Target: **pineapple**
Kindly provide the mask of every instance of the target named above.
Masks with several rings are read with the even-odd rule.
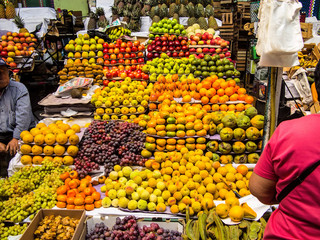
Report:
[[[198,22],[200,26],[200,28],[205,30],[208,29],[208,24],[205,18],[204,17],[200,17],[198,20]]]
[[[14,3],[14,0],[8,0],[8,2],[6,6],[6,11],[5,9],[6,17],[7,19],[11,19],[15,18],[16,15]]]
[[[5,6],[2,4],[0,4],[0,18],[6,18],[5,10]]]
[[[207,5],[205,9],[205,14],[208,19],[209,17],[214,15],[214,10],[212,6],[213,5]]]
[[[19,33],[26,33],[30,32],[24,27],[24,22],[22,18],[21,19],[20,15],[18,15],[14,18],[14,22],[19,29]]]
[[[105,16],[105,13],[103,8],[99,7],[96,9],[96,13],[99,18],[97,22],[99,28],[100,27],[105,28],[109,23]]]
[[[211,15],[208,19],[208,26],[209,28],[213,28],[214,30],[218,30],[219,28],[217,24],[216,19],[212,16]]]
[[[180,21],[179,16],[176,12],[175,14],[174,12],[173,19],[176,19],[178,24],[180,24]]]
[[[88,30],[96,29],[96,19],[97,17],[95,13],[91,12],[90,11],[89,16],[90,18],[88,24]]]
[[[152,18],[152,23],[156,22],[154,23],[156,23],[160,21],[161,20],[159,16],[154,16],[153,20]]]
[[[121,16],[123,15],[123,10],[125,5],[124,2],[120,1],[122,2],[120,2],[116,5],[114,5],[118,7],[116,7],[117,9],[118,15]]]
[[[195,7],[195,17],[200,18],[200,17],[204,17],[205,15],[205,13],[203,5],[199,3],[199,5],[198,3]]]
[[[192,26],[193,24],[197,23],[197,19],[195,17],[191,17],[187,19],[189,20],[187,22],[188,26]]]
[[[164,18],[168,16],[168,6],[167,8],[166,4],[162,4],[160,8],[159,14],[160,18]]]
[[[111,7],[112,13],[112,22],[119,18],[119,13],[117,7],[113,6]]]
[[[179,6],[174,3],[172,3],[171,5],[170,3],[169,10],[169,17],[173,17],[173,16],[176,12],[177,14],[179,10]]]
[[[194,17],[194,7],[193,3],[190,2],[190,4],[189,2],[187,6],[186,4],[186,7],[188,14],[189,17]]]
[[[178,13],[180,17],[187,17],[188,15],[187,10],[185,6],[186,5],[181,4],[180,9]]]

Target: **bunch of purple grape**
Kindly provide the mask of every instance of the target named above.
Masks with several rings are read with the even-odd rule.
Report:
[[[79,145],[79,152],[74,162],[76,170],[79,172],[80,177],[83,177],[94,170],[98,170],[100,165],[104,165],[105,169],[105,175],[107,176],[113,169],[114,165],[120,164],[121,165],[136,165],[143,166],[145,161],[140,153],[144,146],[145,139],[145,135],[142,131],[141,127],[137,124],[117,121],[93,121],[86,131],[82,140]]]
[[[152,222],[149,227],[145,226],[139,228],[137,224],[137,219],[133,216],[128,216],[122,219],[117,218],[114,226],[110,230],[106,227],[104,223],[97,223],[94,228],[86,237],[87,240],[148,240],[182,240],[181,234],[177,231],[171,231],[166,229],[160,228],[158,224]]]

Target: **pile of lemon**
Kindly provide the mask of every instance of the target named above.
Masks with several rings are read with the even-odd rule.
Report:
[[[110,82],[107,86],[102,89],[100,88],[96,90],[91,99],[91,103],[95,105],[96,109],[95,114],[95,120],[107,120],[111,119],[115,120],[118,119],[127,120],[128,118],[132,119],[136,118],[136,114],[141,114],[145,112],[149,102],[149,98],[153,85],[149,84],[148,86],[146,82],[138,81],[132,81],[130,77],[126,77],[124,81],[120,82]]]
[[[25,131],[21,132],[20,136],[22,143],[20,147],[20,151],[22,155],[21,159],[21,163],[25,165],[31,164],[35,164],[39,165],[45,160],[62,162],[65,165],[73,165],[74,157],[78,154],[78,149],[77,145],[79,142],[79,138],[76,133],[80,133],[80,126],[76,124],[71,126],[59,120],[54,123],[47,125],[43,123],[38,123],[35,128],[33,128],[29,131]]]

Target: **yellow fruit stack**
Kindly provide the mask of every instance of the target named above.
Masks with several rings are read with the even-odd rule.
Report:
[[[57,121],[48,125],[42,123],[38,123],[35,128],[33,128],[29,131],[23,131],[20,135],[22,142],[20,149],[21,154],[22,152],[21,163],[25,165],[32,164],[40,164],[44,161],[55,161],[60,162],[66,165],[72,165],[74,160],[73,158],[77,155],[78,149],[77,145],[79,142],[79,137],[75,134],[80,132],[80,126],[76,124],[70,127],[69,125],[61,121]]]
[[[96,108],[95,117],[96,120],[122,119],[123,120],[134,119],[138,115],[144,113],[148,105],[150,93],[154,84],[147,85],[147,83],[143,81],[131,81],[131,77],[127,77],[124,81],[120,82],[110,82],[107,87],[102,88],[96,90],[91,99],[91,103],[95,105]]]

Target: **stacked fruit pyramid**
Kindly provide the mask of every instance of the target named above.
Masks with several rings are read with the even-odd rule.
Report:
[[[154,40],[149,39],[149,44],[147,48],[148,53],[147,56],[148,60],[150,60],[154,58],[159,57],[161,53],[165,53],[170,57],[176,58],[178,57],[182,58],[183,57],[189,57],[190,54],[189,49],[187,42],[188,42],[188,38],[186,37],[174,35],[164,34],[163,36],[159,37],[155,37]]]
[[[209,54],[213,56],[217,55],[221,58],[227,57],[230,61],[231,53],[229,49],[230,43],[230,42],[220,38],[221,37],[215,36],[215,32],[213,29],[209,29],[206,31],[199,28],[201,27],[197,24],[192,25],[194,26],[188,27],[187,31],[189,39],[189,45],[190,53],[195,55],[199,58],[203,58],[205,54]]]
[[[141,81],[133,80],[129,77],[127,77],[122,81],[112,81],[108,82],[105,87],[97,89],[93,95],[91,99],[91,103],[96,107],[95,116],[95,120],[110,120],[108,119],[117,120],[119,119],[124,120],[133,119],[142,114],[145,113],[148,108],[150,94],[153,87],[153,83],[148,85],[146,81]]]
[[[159,75],[168,75],[177,74],[180,76],[180,80],[191,79],[195,77],[203,79],[214,75],[229,81],[229,80],[234,79],[238,84],[240,81],[239,77],[241,73],[235,69],[234,64],[230,60],[226,58],[222,58],[218,55],[212,56],[208,54],[204,55],[203,59],[199,59],[192,55],[188,58],[184,58],[178,59],[170,58],[166,53],[161,53],[159,58],[155,58],[151,61],[147,61],[147,62],[142,68],[143,72],[150,75],[149,78],[151,82],[156,82]]]
[[[92,178],[88,175],[81,179],[79,177],[78,172],[73,170],[69,172],[65,172],[58,177],[65,183],[57,189],[57,201],[56,206],[60,208],[75,209],[84,209],[90,211],[96,208],[100,208],[101,206],[100,193],[96,191],[92,184]]]
[[[79,37],[74,40],[70,40],[68,44],[64,47],[68,54],[68,59],[66,64],[62,70],[58,73],[60,80],[60,84],[63,84],[69,80],[75,77],[81,77],[92,78],[94,79],[94,83],[102,85],[103,81],[103,62],[104,64],[103,55],[103,44],[105,44],[104,40],[98,37],[91,38],[87,33],[83,35],[79,34]]]
[[[28,57],[32,54],[35,49],[37,42],[37,40],[34,35],[29,33],[30,32],[23,32],[19,33],[15,32],[7,32],[6,35],[1,36],[0,49],[0,54],[2,58],[4,58],[11,68],[15,68],[17,67],[17,63],[20,62],[23,57]]]
[[[68,124],[58,121],[47,126],[43,123],[38,123],[36,127],[31,129],[30,131],[23,131],[20,136],[22,140],[20,151],[22,155],[21,159],[21,163],[25,165],[34,164],[38,165],[46,161],[51,161],[63,163],[65,165],[72,165],[74,161],[74,157],[77,155],[78,151],[79,136],[76,134],[80,132],[80,126],[76,124],[70,127]]]

